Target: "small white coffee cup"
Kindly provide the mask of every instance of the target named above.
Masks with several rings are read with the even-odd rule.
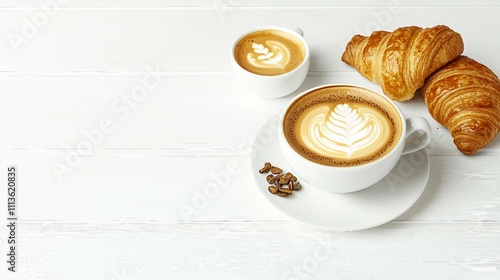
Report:
[[[233,72],[238,82],[243,90],[264,98],[276,98],[285,96],[292,93],[298,89],[305,79],[309,69],[310,59],[309,48],[303,37],[303,31],[299,29],[295,30],[274,26],[264,26],[247,31],[236,38],[232,45],[230,61]],[[249,35],[264,31],[273,31],[282,32],[299,42],[303,49],[303,60],[294,69],[280,74],[270,75],[252,72],[246,69],[239,64],[235,55],[236,49],[241,40]],[[255,58],[260,57],[266,58],[265,55],[274,54],[268,59],[271,63],[279,54],[276,49],[272,49],[273,46],[269,46],[262,42],[256,42],[256,44],[265,47],[261,49],[255,49]]]
[[[431,130],[429,124],[425,118],[421,117],[417,117],[405,118],[401,111],[394,102],[384,95],[377,93],[365,88],[348,85],[325,85],[310,89],[298,95],[290,102],[285,111],[280,117],[279,126],[279,140],[280,148],[284,157],[295,175],[302,181],[310,185],[330,192],[339,193],[347,193],[361,190],[373,185],[385,177],[396,165],[402,155],[417,151],[428,145],[431,139]],[[334,166],[316,162],[299,153],[287,139],[286,132],[290,136],[290,131],[285,131],[284,118],[290,119],[289,112],[293,106],[298,106],[297,100],[307,100],[301,98],[319,90],[328,89],[338,87],[350,87],[364,91],[368,91],[384,100],[393,107],[392,115],[398,122],[398,127],[399,135],[393,137],[395,142],[388,152],[366,163],[340,166]],[[285,129],[290,130],[289,126]]]

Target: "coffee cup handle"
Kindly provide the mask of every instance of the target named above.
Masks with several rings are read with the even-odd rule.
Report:
[[[430,143],[431,139],[431,131],[430,126],[427,120],[423,117],[411,117],[406,120],[406,125],[407,129],[405,141],[405,145],[402,155],[412,153],[421,149],[425,147]]]
[[[298,28],[294,28],[292,29],[303,37],[304,35],[304,31],[302,29]]]

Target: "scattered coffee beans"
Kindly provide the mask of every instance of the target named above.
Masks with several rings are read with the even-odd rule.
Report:
[[[288,172],[283,174],[283,170],[281,168],[274,166],[269,162],[265,162],[264,167],[259,170],[259,173],[264,174],[271,172],[272,174],[266,175],[266,181],[271,185],[267,188],[271,194],[275,194],[281,197],[286,197],[292,195],[292,191],[298,191],[302,188],[301,184],[297,181],[297,177],[295,177],[292,173]]]
[[[268,173],[271,170],[272,166],[270,162],[266,162],[264,165],[264,167],[259,170],[259,173],[264,174],[264,173]]]

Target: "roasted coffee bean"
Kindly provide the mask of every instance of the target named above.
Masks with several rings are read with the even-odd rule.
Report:
[[[291,184],[291,188],[296,191],[302,190],[301,189],[302,187],[300,183],[298,182],[293,182],[292,180]]]
[[[291,192],[289,193],[281,191],[278,191],[276,194],[281,197],[286,197],[291,195],[292,194]]]
[[[271,169],[271,173],[275,174],[279,174],[282,173],[283,170],[281,168],[274,166],[272,166]]]
[[[275,181],[278,182],[280,181],[283,176],[282,174],[279,174],[275,176]]]
[[[278,182],[282,185],[286,185],[288,184],[290,180],[284,176],[283,176],[279,178]]]
[[[276,179],[274,175],[270,174],[266,176],[266,179],[269,184],[272,184],[276,182]]]
[[[290,189],[285,188],[281,188],[277,190],[279,191],[277,192],[283,192],[287,193],[292,194],[292,190]]]
[[[269,186],[268,189],[270,193],[275,194],[278,192],[278,188],[274,186]]]
[[[259,173],[264,174],[264,173],[268,173],[271,170],[272,166],[270,162],[266,162],[264,165],[264,167],[259,170]]]

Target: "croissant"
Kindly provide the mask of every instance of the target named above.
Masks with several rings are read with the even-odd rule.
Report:
[[[457,147],[462,153],[469,155],[488,144],[497,134],[500,128],[500,80],[489,68],[478,62],[465,56],[460,56],[454,60],[438,70],[427,79],[422,89],[423,96],[432,117],[437,121],[449,129]]]
[[[463,41],[460,35],[446,26],[439,25],[434,27],[425,29],[416,26],[402,27],[392,32],[382,31],[375,31],[368,37],[355,35],[347,45],[342,57],[342,61],[355,68],[364,77],[380,85],[387,96],[396,101],[404,101],[412,98],[417,90],[422,86],[426,78],[437,69],[457,57],[463,52],[464,46]]]

